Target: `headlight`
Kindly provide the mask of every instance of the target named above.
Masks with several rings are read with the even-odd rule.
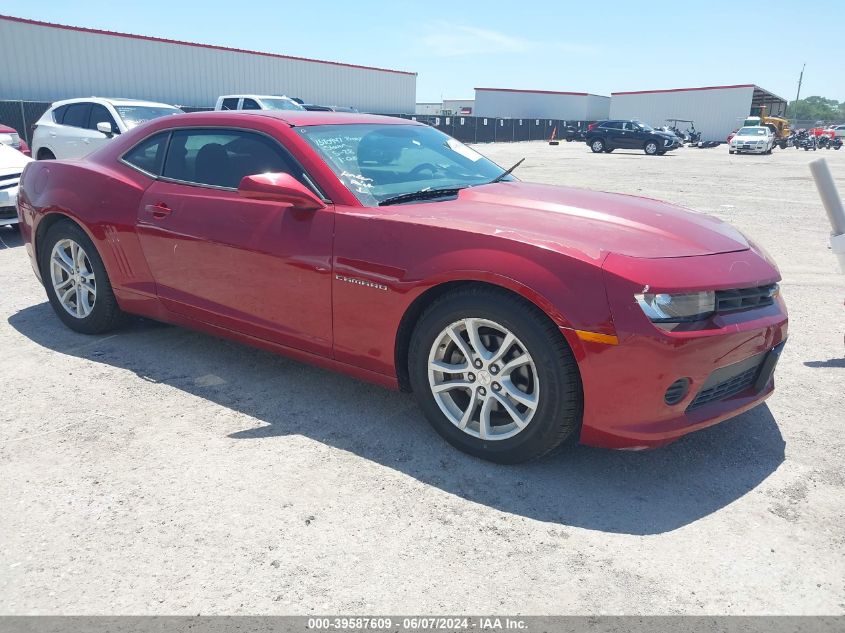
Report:
[[[676,294],[657,294],[649,293],[635,294],[635,298],[640,307],[649,319],[655,323],[674,323],[698,321],[711,315],[715,310],[715,291],[703,291],[699,292]]]

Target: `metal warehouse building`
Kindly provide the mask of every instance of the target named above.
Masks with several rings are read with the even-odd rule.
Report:
[[[565,92],[538,90],[523,90],[496,88],[475,88],[475,110],[473,114],[481,117],[561,119],[575,121],[594,121],[608,118],[611,98],[604,96],[578,92]]]
[[[767,114],[782,116],[786,109],[786,100],[753,84],[626,92],[614,92],[611,96],[610,119],[637,119],[656,127],[666,125],[668,119],[694,120],[696,129],[702,133],[702,140],[724,141],[730,132],[739,127],[754,107],[765,105]]]
[[[308,102],[355,107],[362,111],[388,113],[413,113],[416,99],[416,73],[310,59],[60,25],[0,15],[0,59],[3,67],[0,82],[0,99],[36,101],[49,101],[91,95],[144,99],[179,105],[202,107],[213,106],[219,94],[251,93],[294,96]]]

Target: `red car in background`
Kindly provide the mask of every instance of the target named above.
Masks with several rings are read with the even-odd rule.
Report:
[[[810,135],[818,137],[823,136],[827,136],[832,139],[836,137],[836,131],[828,128],[815,127],[809,130]]]
[[[13,128],[0,124],[0,143],[12,146],[14,148],[22,152],[25,156],[30,156],[31,152],[29,147],[25,141],[21,139],[17,131]]]
[[[787,312],[778,291],[779,272],[767,255],[732,227],[718,220],[646,198],[519,182],[505,170],[435,128],[403,119],[356,114],[263,111],[198,113],[158,119],[126,132],[81,161],[31,162],[22,176],[19,204],[26,250],[59,319],[75,331],[96,334],[118,326],[126,312],[207,331],[394,388],[411,389],[436,431],[461,450],[498,462],[518,462],[540,456],[568,439],[604,447],[637,449],[658,446],[757,406],[773,391],[773,370],[787,335]]]

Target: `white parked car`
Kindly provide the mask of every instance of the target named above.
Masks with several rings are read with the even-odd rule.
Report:
[[[228,110],[295,110],[300,111],[305,109],[299,103],[288,97],[284,96],[280,96],[245,94],[239,95],[226,95],[218,97],[215,107],[215,111]]]
[[[20,177],[24,167],[32,160],[21,152],[8,145],[0,144],[0,226],[18,224],[18,218],[16,208],[16,202]]]
[[[836,137],[841,138],[845,138],[845,124],[840,124],[836,125],[830,125],[827,129],[833,131]]]
[[[116,134],[122,133],[144,122],[163,116],[184,113],[181,109],[162,103],[123,99],[111,99],[93,97],[64,100],[54,103],[38,121],[34,127],[32,142],[32,156],[38,160],[81,158],[108,141]]]
[[[772,132],[768,127],[762,126],[744,126],[738,130],[729,143],[729,154],[740,153],[771,153],[775,142],[775,138]]]

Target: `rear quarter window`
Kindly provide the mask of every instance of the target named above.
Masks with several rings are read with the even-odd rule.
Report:
[[[162,170],[169,132],[161,132],[146,139],[128,151],[123,157],[123,161],[153,176],[159,176]]]
[[[74,104],[69,104],[63,118],[62,125],[77,127],[83,128],[87,127],[88,123],[90,108],[90,103],[76,103]]]
[[[67,105],[62,105],[52,111],[52,117],[55,123],[62,124],[65,113],[68,107]]]

